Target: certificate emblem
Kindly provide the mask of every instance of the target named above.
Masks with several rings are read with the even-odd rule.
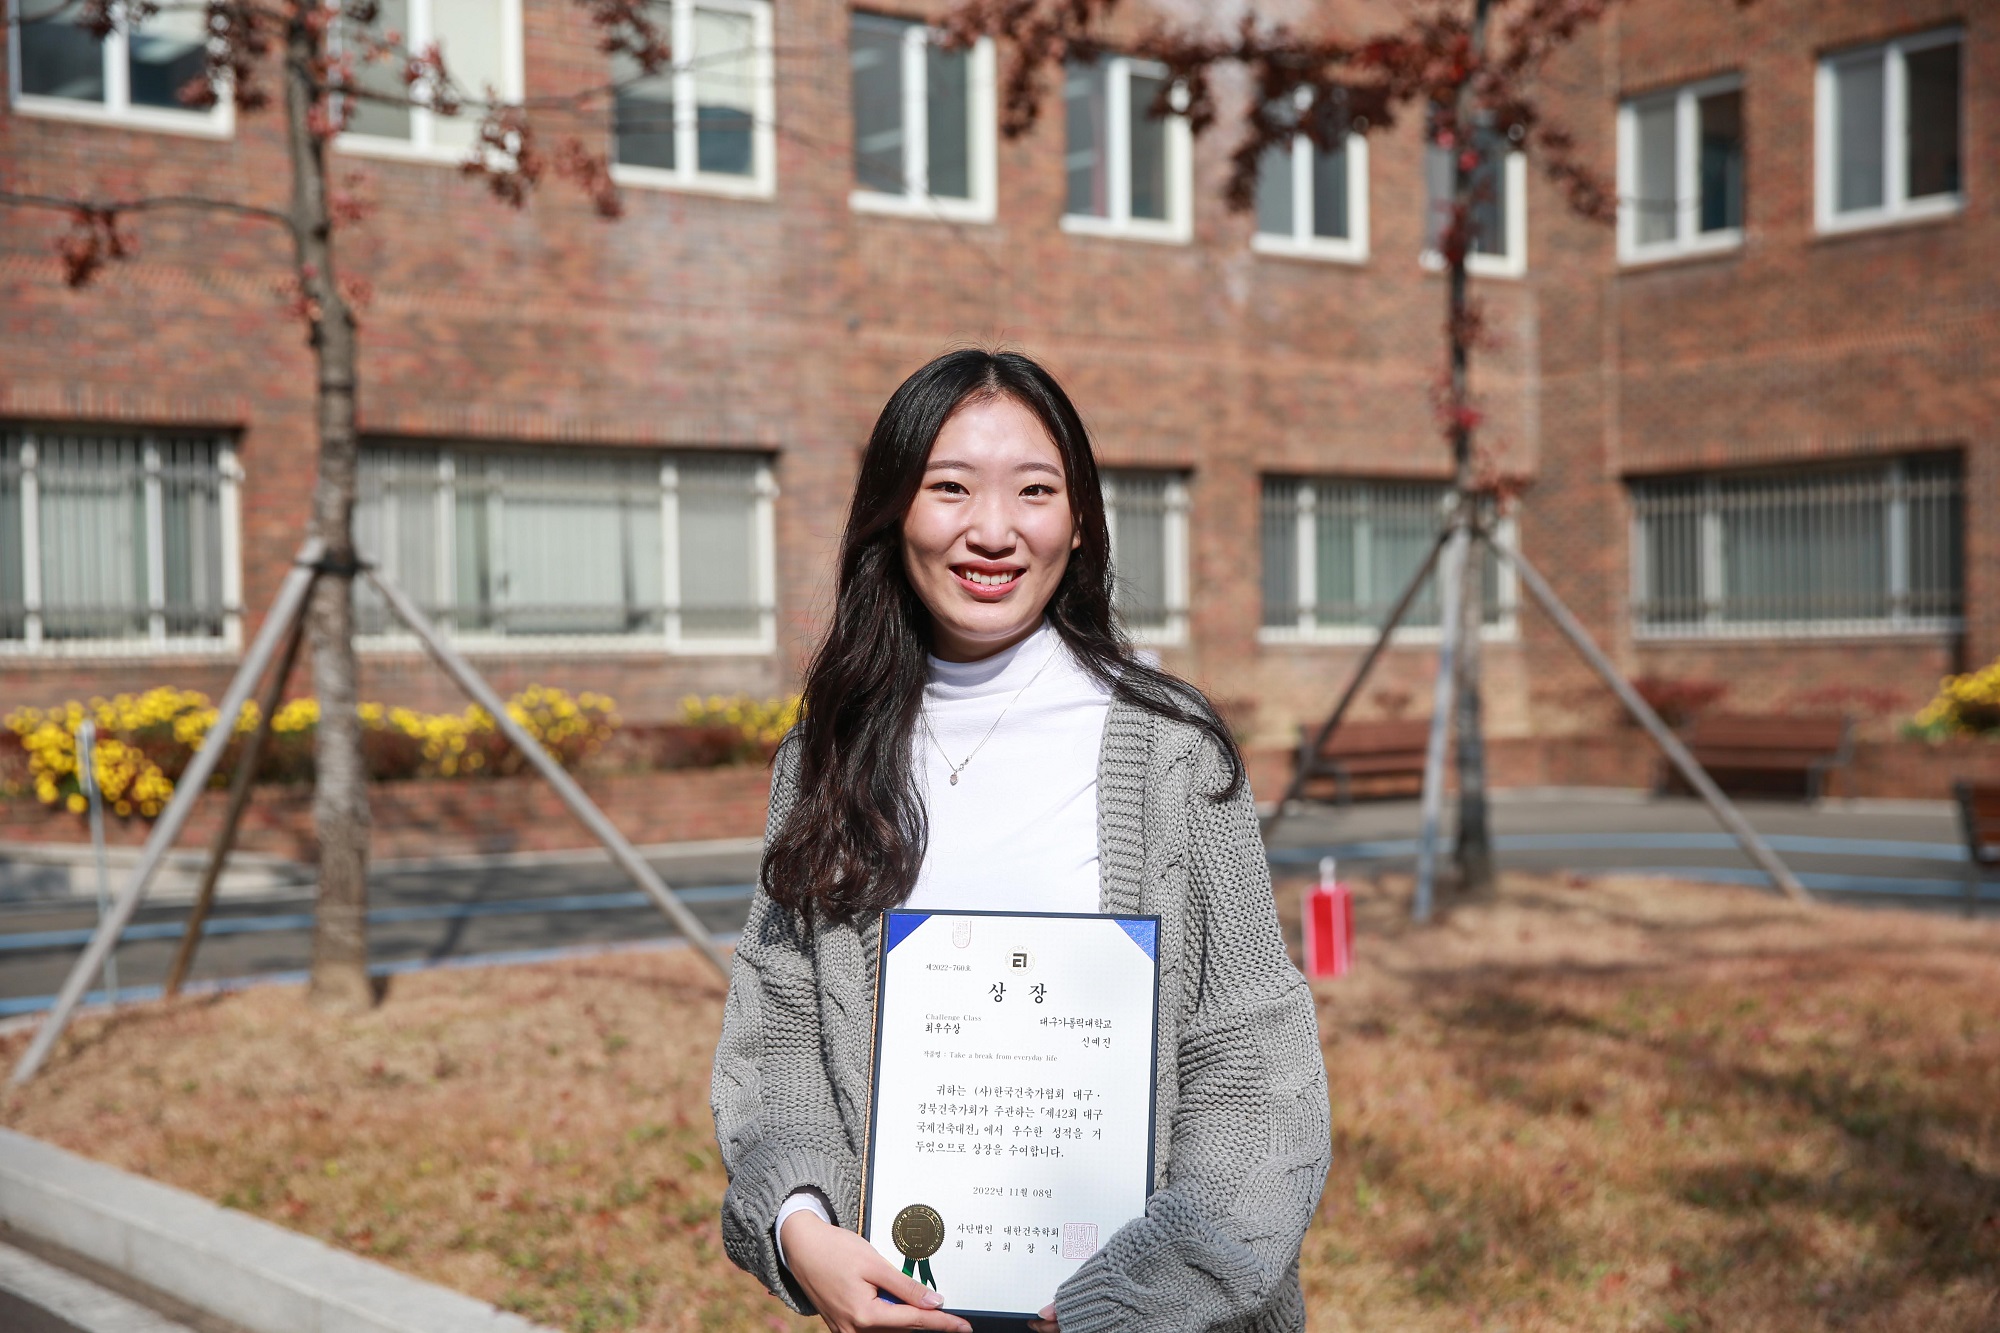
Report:
[[[919,1276],[923,1283],[936,1291],[937,1287],[928,1259],[941,1248],[945,1238],[944,1225],[940,1214],[928,1205],[914,1204],[901,1210],[894,1219],[891,1228],[891,1238],[897,1249],[906,1258],[902,1270],[905,1276]]]

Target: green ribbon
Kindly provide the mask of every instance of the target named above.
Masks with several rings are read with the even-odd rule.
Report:
[[[927,1257],[921,1260],[907,1255],[901,1272],[906,1276],[920,1275],[922,1283],[935,1291],[937,1287],[932,1270]]]

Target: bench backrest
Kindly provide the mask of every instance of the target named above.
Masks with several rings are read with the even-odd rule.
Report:
[[[1427,720],[1344,721],[1318,752],[1322,757],[1337,758],[1392,753],[1421,752],[1427,747],[1430,724]]]
[[[1848,720],[1841,717],[1782,717],[1730,714],[1704,714],[1695,721],[1685,739],[1693,747],[1837,752],[1841,748],[1849,726]]]
[[[1960,781],[1954,787],[1970,851],[1981,860],[2000,860],[2000,783],[1979,783]]]

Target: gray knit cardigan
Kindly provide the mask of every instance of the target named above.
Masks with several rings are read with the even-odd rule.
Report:
[[[1327,1084],[1311,994],[1285,952],[1249,791],[1218,804],[1206,796],[1226,784],[1226,767],[1213,742],[1194,729],[1113,700],[1100,754],[1098,811],[1102,911],[1161,917],[1156,1185],[1143,1216],[1124,1226],[1062,1285],[1055,1299],[1062,1333],[1205,1329],[1268,1333],[1305,1327],[1298,1254],[1331,1160]],[[801,1186],[821,1189],[841,1226],[858,1226],[869,1093],[879,914],[848,926],[819,925],[808,944],[792,915],[758,892],[737,948],[712,1081],[712,1109],[729,1183],[721,1212],[728,1256],[801,1313],[815,1313],[776,1255],[772,1229],[780,1204]],[[797,747],[786,743],[776,758],[768,828],[779,828],[797,795]]]

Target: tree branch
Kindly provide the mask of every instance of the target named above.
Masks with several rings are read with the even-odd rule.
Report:
[[[71,229],[57,240],[55,248],[63,265],[65,283],[74,289],[85,286],[110,262],[132,258],[138,252],[135,240],[118,225],[125,215],[181,208],[217,212],[275,223],[291,231],[292,219],[283,211],[203,196],[171,195],[119,200],[91,200],[0,190],[0,206],[38,208],[67,214]]]

